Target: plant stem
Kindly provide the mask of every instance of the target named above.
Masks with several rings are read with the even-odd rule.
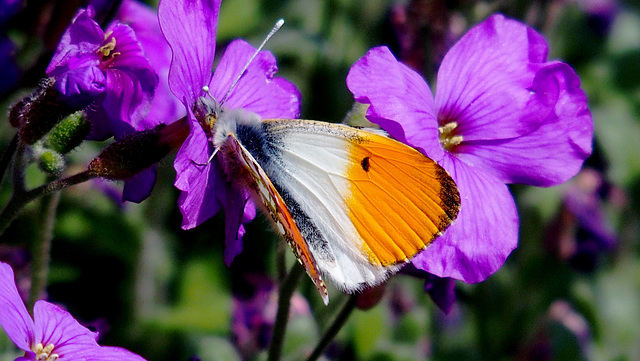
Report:
[[[0,158],[0,184],[3,180],[5,174],[10,162],[17,148],[18,142],[18,135],[16,134],[11,140],[7,147],[2,154]]]
[[[355,308],[356,304],[357,295],[351,295],[329,327],[325,332],[313,351],[306,361],[314,361],[318,359],[340,330],[344,325]]]
[[[303,274],[305,273],[303,268],[296,262],[290,270],[284,281],[280,285],[278,300],[278,308],[274,325],[272,338],[270,344],[268,352],[268,361],[276,361],[280,360],[289,314],[290,304],[291,298]]]
[[[14,182],[14,193],[8,202],[0,213],[0,233],[1,235],[8,226],[17,216],[24,207],[33,200],[50,193],[56,191],[81,183],[96,177],[96,176],[88,171],[85,171],[63,179],[58,179],[31,190],[26,191],[16,188],[16,184]]]
[[[32,310],[34,304],[40,297],[46,287],[49,270],[51,243],[53,236],[53,229],[55,222],[56,209],[60,198],[60,192],[56,191],[45,195],[41,198],[40,219],[42,223],[32,247],[32,255],[31,286],[28,305],[27,309]]]

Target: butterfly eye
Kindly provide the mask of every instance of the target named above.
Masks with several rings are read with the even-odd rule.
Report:
[[[213,126],[220,113],[220,109],[218,104],[216,100],[212,97],[206,97],[200,96],[197,100],[193,107],[193,112],[196,119],[199,123],[207,135],[211,137]]]

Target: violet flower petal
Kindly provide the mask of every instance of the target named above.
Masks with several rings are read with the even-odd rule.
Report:
[[[244,234],[244,228],[242,224],[244,213],[249,197],[241,188],[235,187],[228,182],[216,183],[218,191],[218,199],[222,202],[225,212],[225,241],[224,260],[228,267],[235,257],[241,252],[243,247],[242,238]]]
[[[157,177],[157,165],[155,165],[138,173],[131,178],[126,180],[124,184],[123,195],[122,194],[123,201],[128,201],[138,203],[140,203],[150,195],[155,185]]]
[[[95,348],[99,347],[96,341],[98,334],[91,331],[79,324],[71,314],[57,306],[48,302],[40,300],[35,303],[34,308],[34,318],[35,324],[36,340],[44,346],[53,344],[55,352],[62,358],[74,359],[85,351],[91,351],[95,352]]]
[[[15,281],[13,270],[8,264],[0,262],[0,311],[0,325],[14,344],[21,349],[28,352],[35,337],[34,330],[34,323],[29,314],[18,292]]]
[[[219,212],[222,206],[216,195],[217,186],[225,183],[225,179],[222,178],[222,171],[216,161],[205,165],[201,165],[193,164],[190,158],[185,155],[181,155],[179,159],[177,155],[174,166],[178,174],[174,185],[183,192],[179,196],[178,204],[183,216],[182,229],[190,229],[195,227]],[[185,149],[184,144],[181,150]],[[181,168],[182,173],[178,173]]]
[[[89,66],[74,68],[60,75],[56,80],[54,87],[62,96],[65,101],[71,106],[79,109],[85,107],[106,90],[107,86],[107,80],[101,69],[98,66],[93,65]]]
[[[439,277],[450,277],[470,283],[482,281],[500,268],[512,250],[516,248],[518,240],[518,215],[514,201],[507,187],[499,180],[463,162],[453,155],[444,156],[441,166],[448,171],[458,186],[461,201],[460,212],[451,226],[424,251],[420,253],[410,261],[417,267]]]
[[[173,57],[171,69],[169,73],[169,85],[174,94],[183,102],[186,107],[190,108],[197,97],[202,94],[202,87],[208,84],[210,80],[216,46],[216,34],[220,1],[214,0],[194,0],[176,1],[162,0],[159,5],[158,16],[162,31],[173,51]]]
[[[447,52],[438,71],[435,103],[438,110],[438,118],[441,125],[453,121],[458,123],[457,134],[462,134],[465,141],[506,139],[528,134],[539,127],[551,109],[545,96],[530,90],[534,74],[546,60],[548,49],[544,38],[532,29],[517,21],[508,19],[501,15],[494,15],[471,29]]]
[[[76,64],[73,64],[74,58],[88,54],[95,56],[96,66],[99,59],[96,51],[100,46],[104,40],[104,33],[97,22],[93,20],[94,14],[93,8],[89,7],[86,9],[80,9],[74,17],[71,24],[64,33],[50,62],[46,70],[47,76],[57,76],[75,67]]]
[[[395,139],[414,147],[438,162],[443,157],[443,150],[438,140],[439,135],[435,104],[431,91],[422,77],[407,66],[397,61],[387,47],[378,47],[372,49],[352,66],[347,77],[347,86],[354,95],[356,101],[370,105],[367,111],[367,119],[379,125]]]
[[[449,313],[456,299],[455,286],[455,280],[451,278],[441,278],[434,275],[429,275],[425,281],[424,289],[429,295],[432,300],[440,310],[447,314]]]
[[[105,346],[101,346],[99,350],[93,352],[97,352],[97,354],[91,355],[87,360],[96,361],[146,361],[145,359],[138,355],[132,352],[122,348],[118,347]]]
[[[185,109],[180,100],[174,96],[169,87],[168,80],[168,75],[171,63],[172,53],[168,42],[162,34],[158,21],[157,11],[147,5],[135,0],[124,0],[119,9],[116,20],[129,25],[135,32],[136,37],[142,46],[145,54],[160,79],[146,117],[135,125],[137,130],[149,129],[160,123],[169,123],[185,115]]]
[[[115,52],[119,53],[107,67],[105,71],[107,76],[107,89],[105,98],[102,103],[102,107],[110,119],[115,123],[122,121],[138,129],[138,123],[146,117],[158,82],[158,78],[145,55],[133,31],[129,26],[122,24],[111,25],[108,30],[116,40]],[[117,137],[123,135],[117,130],[113,132]]]
[[[223,106],[227,108],[241,108],[255,113],[264,118],[295,118],[299,116],[300,108],[300,95],[296,87],[285,79],[273,77],[277,70],[275,57],[269,51],[261,51],[251,63],[236,85],[231,89],[232,82],[239,76],[242,69],[247,63],[256,50],[253,46],[242,40],[235,40],[228,45],[216,69],[209,85],[211,94],[220,102],[229,90],[233,90]]]
[[[506,183],[521,183],[539,186],[549,186],[559,184],[574,176],[581,168],[584,161],[592,151],[593,123],[587,104],[586,96],[580,88],[580,80],[571,67],[563,63],[555,63],[541,69],[536,75],[533,86],[533,91],[542,92],[556,99],[555,111],[548,115],[543,124],[531,133],[518,138],[497,141],[462,143],[457,149],[458,157],[464,161],[486,170]]]

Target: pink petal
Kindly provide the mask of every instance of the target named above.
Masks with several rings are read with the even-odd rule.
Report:
[[[450,49],[443,60],[438,73],[435,103],[438,110],[438,119],[442,124],[454,121],[458,123],[457,133],[462,134],[465,141],[507,139],[530,133],[539,126],[552,109],[547,98],[542,94],[530,91],[534,75],[546,60],[548,50],[544,38],[532,29],[517,21],[508,19],[501,15],[494,15],[470,30]]]
[[[264,118],[295,118],[299,116],[300,108],[300,95],[296,87],[284,79],[274,77],[277,70],[275,57],[269,51],[261,51],[251,63],[238,82],[233,88],[228,98],[223,106],[227,108],[241,108],[255,113]],[[235,40],[228,45],[216,69],[209,85],[211,94],[219,101],[223,99],[242,70],[256,50],[253,46],[242,40]]]
[[[500,268],[512,250],[516,248],[518,240],[518,216],[514,201],[506,185],[497,179],[465,164],[454,156],[445,156],[441,164],[451,175],[458,186],[461,199],[461,207],[457,218],[449,228],[424,251],[417,255],[411,262],[418,268],[440,277],[449,277],[472,283],[482,281]]]
[[[548,186],[560,184],[572,177],[580,170],[584,161],[591,154],[593,134],[593,122],[587,106],[587,99],[580,87],[580,80],[571,67],[563,63],[555,63],[540,70],[534,81],[534,91],[552,94],[556,100],[555,111],[549,114],[542,125],[531,133],[517,138],[498,141],[464,143],[456,150],[458,157],[468,163],[486,170],[506,183],[521,183],[539,186]]]
[[[162,0],[159,5],[158,14],[161,29],[173,51],[173,57],[171,69],[169,73],[169,85],[174,94],[185,103],[186,107],[191,107],[193,102],[202,92],[202,87],[209,84],[216,45],[216,33],[220,0]]]
[[[387,47],[378,47],[372,49],[363,57],[352,66],[347,78],[347,86],[354,95],[356,101],[370,105],[367,112],[367,117],[370,121],[379,125],[395,139],[415,147],[425,154],[437,161],[443,157],[443,150],[438,140],[439,135],[434,102],[432,94],[427,84],[421,76],[405,65],[397,61]]]
[[[192,164],[186,168],[180,176],[180,181],[190,182],[188,186],[181,188],[176,178],[175,186],[182,191],[179,197],[178,203],[183,216],[182,229],[190,229],[195,227],[219,212],[222,205],[216,196],[216,190],[225,181],[221,178],[222,173],[215,161],[205,165],[200,165]]]
[[[25,351],[30,350],[30,346],[33,342],[35,337],[34,332],[34,323],[29,314],[18,292],[15,281],[13,270],[8,264],[0,262],[0,324],[8,336],[16,346]]]
[[[44,347],[50,344],[54,344],[54,353],[58,354],[61,359],[81,359],[77,356],[93,351],[95,353],[98,346],[96,341],[98,334],[91,331],[79,324],[71,314],[55,305],[42,300],[35,303],[34,308],[34,314],[36,337],[36,342],[41,343]]]

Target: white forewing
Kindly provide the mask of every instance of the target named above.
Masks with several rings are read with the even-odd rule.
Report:
[[[348,147],[349,139],[356,135],[349,128],[318,122],[298,120],[265,120],[266,146],[275,152],[268,152],[262,165],[274,184],[283,190],[299,208],[293,205],[292,214],[300,213],[297,218],[308,216],[308,219],[295,219],[315,256],[318,268],[340,288],[346,291],[353,291],[361,289],[366,285],[381,283],[392,272],[396,271],[400,266],[390,266],[384,267],[372,264],[362,252],[362,240],[349,216],[347,201],[349,196],[349,186],[346,176],[348,169],[353,166]]]

